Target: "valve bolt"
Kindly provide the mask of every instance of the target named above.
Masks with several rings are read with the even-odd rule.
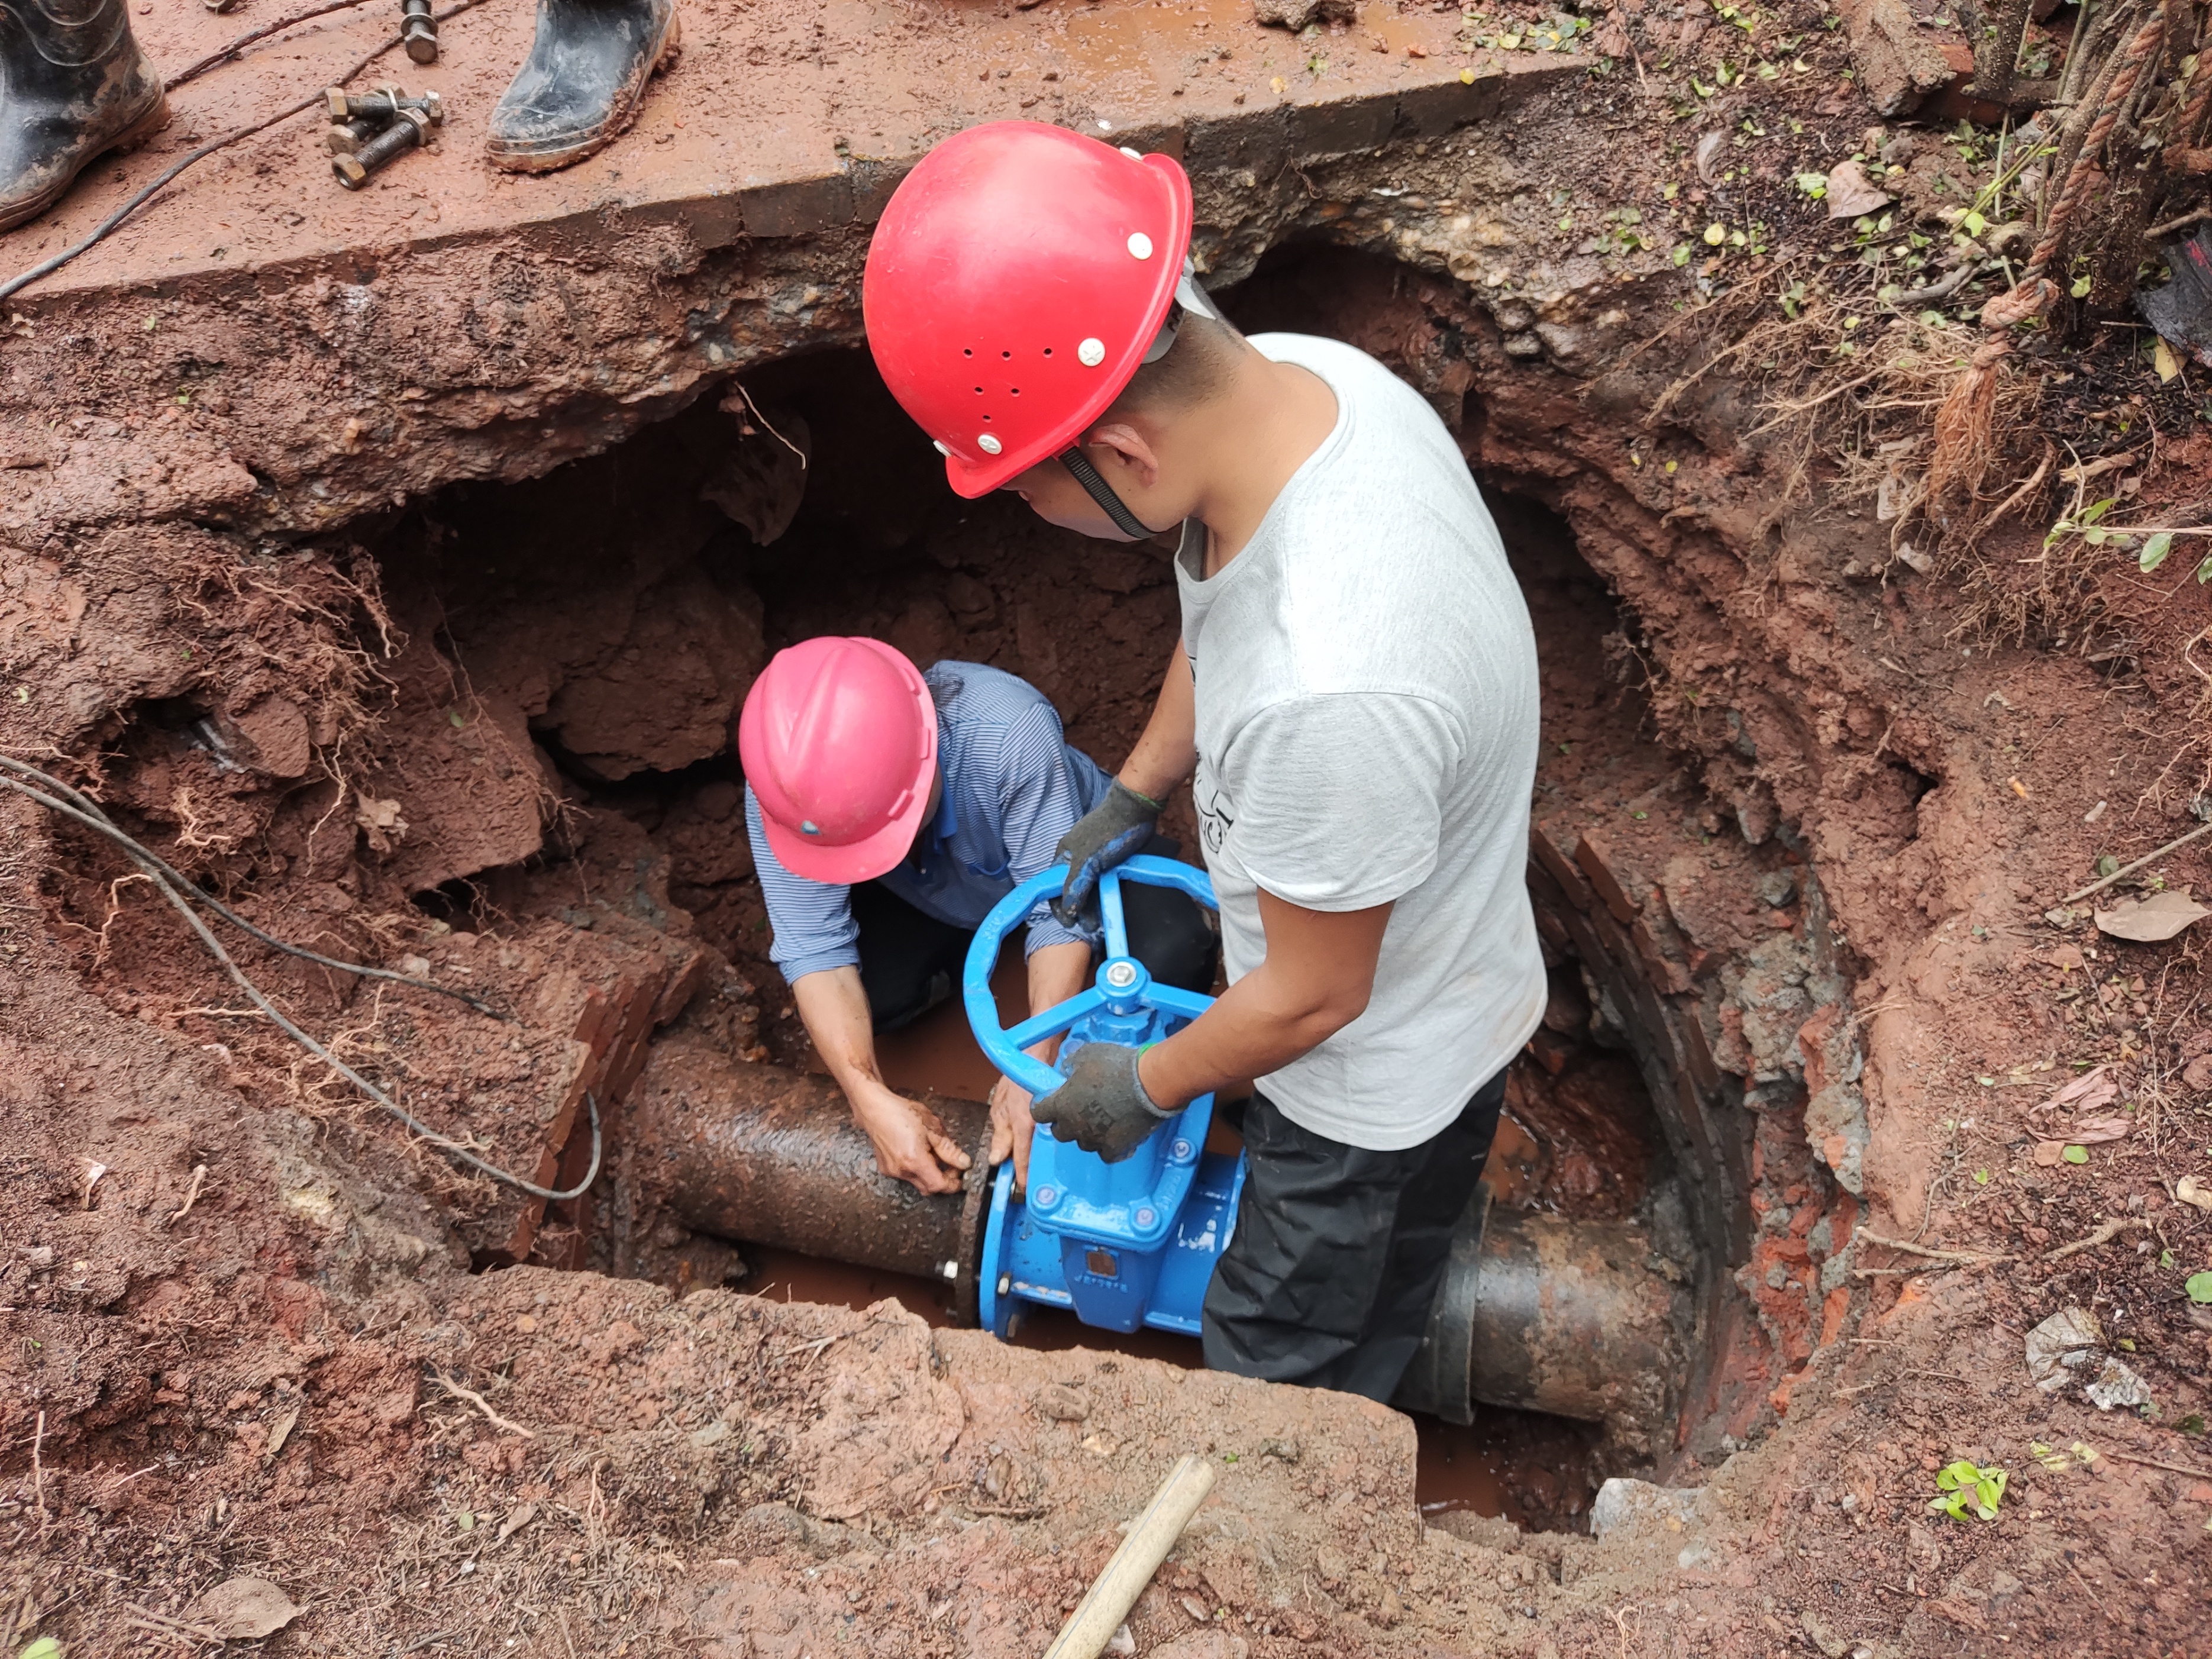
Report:
[[[1193,1154],[1193,1145],[1186,1139],[1178,1139],[1172,1142],[1170,1151],[1172,1158],[1178,1162],[1188,1160]]]
[[[1056,1188],[1050,1186],[1040,1188],[1035,1196],[1035,1205],[1040,1208],[1049,1208],[1057,1203],[1060,1194]]]
[[[1115,989],[1126,989],[1134,984],[1137,975],[1135,963],[1124,960],[1120,960],[1108,965],[1105,975],[1107,984]]]
[[[1136,1210],[1134,1218],[1137,1225],[1140,1228],[1150,1228],[1157,1219],[1157,1212],[1152,1206],[1140,1206]]]

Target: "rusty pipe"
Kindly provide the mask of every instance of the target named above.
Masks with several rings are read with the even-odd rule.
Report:
[[[957,1319],[972,1324],[988,1176],[988,1112],[980,1103],[927,1097],[974,1163],[959,1196],[927,1197],[876,1172],[872,1146],[830,1079],[743,1061],[681,1034],[659,1042],[625,1108],[624,1134],[640,1191],[696,1231],[865,1267],[951,1281]],[[1657,1252],[1649,1229],[1633,1221],[1583,1220],[1493,1207],[1480,1187],[1459,1224],[1426,1335],[1394,1403],[1459,1423],[1472,1422],[1478,1405],[1513,1407],[1607,1424],[1620,1437],[1651,1439],[1670,1419],[1686,1361],[1692,1302],[1689,1281]]]
[[[858,1266],[934,1279],[951,1285],[957,1318],[973,1324],[981,1221],[988,1192],[989,1109],[982,1103],[930,1094],[922,1097],[973,1161],[958,1195],[927,1196],[878,1172],[871,1142],[854,1123],[842,1092],[830,1079],[742,1061],[682,1033],[659,1043],[625,1106],[623,1134],[639,1189],[693,1230]]]
[[[1480,1187],[1455,1232],[1445,1278],[1432,1307],[1426,1340],[1409,1368],[1395,1403],[1460,1424],[1473,1422],[1478,1405],[1517,1407],[1607,1424],[1617,1434],[1646,1438],[1671,1419],[1680,1381],[1686,1374],[1693,1293],[1689,1278],[1657,1250],[1650,1229],[1636,1221],[1580,1219],[1497,1207]]]

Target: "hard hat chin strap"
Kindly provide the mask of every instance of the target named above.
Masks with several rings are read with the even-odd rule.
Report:
[[[1136,539],[1148,538],[1156,532],[1136,518],[1076,444],[1069,447],[1059,458],[1094,501],[1124,533]],[[1198,284],[1193,264],[1187,258],[1176,295],[1167,315],[1141,362],[1147,366],[1164,359],[1177,341],[1187,312],[1217,319],[1219,315]]]
[[[1125,534],[1138,539],[1148,538],[1156,532],[1137,519],[1077,445],[1072,445],[1058,458],[1094,501]]]

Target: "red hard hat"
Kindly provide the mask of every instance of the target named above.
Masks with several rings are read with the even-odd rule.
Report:
[[[760,803],[769,846],[787,870],[811,880],[848,884],[881,877],[906,856],[927,805],[934,777],[938,734],[933,700],[925,680],[902,653],[872,638],[824,636],[781,650],[753,683],[738,720],[738,747],[745,777]]]
[[[1128,384],[1170,313],[1194,222],[1190,184],[1176,161],[1163,155],[1141,156],[1050,125],[1009,120],[973,127],[938,144],[899,185],[874,234],[864,275],[864,320],[875,362],[896,398],[945,453],[950,484],[962,496],[977,497],[1067,448]]]

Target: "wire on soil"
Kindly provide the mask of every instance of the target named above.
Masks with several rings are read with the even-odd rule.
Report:
[[[231,978],[287,1036],[357,1087],[368,1098],[449,1156],[500,1182],[547,1201],[566,1201],[580,1196],[595,1182],[603,1162],[603,1135],[597,1101],[588,1090],[585,1097],[592,1138],[589,1168],[577,1186],[566,1190],[546,1188],[491,1164],[419,1120],[284,1015],[236,963],[191,903],[195,898],[258,939],[283,952],[355,975],[386,979],[449,995],[496,1018],[509,1018],[466,994],[389,970],[328,958],[274,938],[240,918],[180,876],[165,861],[116,827],[93,800],[42,771],[9,757],[0,756],[0,769],[19,775],[0,778],[0,785],[113,840],[138,864],[150,882],[180,915]],[[21,781],[27,775],[58,792],[52,795]]]

